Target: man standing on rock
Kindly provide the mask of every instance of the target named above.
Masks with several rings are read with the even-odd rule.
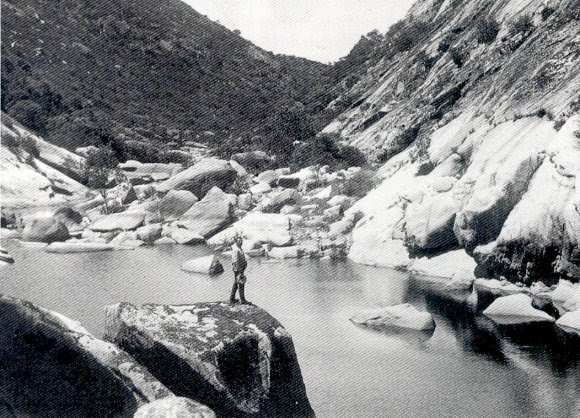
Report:
[[[232,267],[234,274],[234,282],[231,293],[230,299],[230,303],[238,302],[235,297],[239,288],[240,303],[244,304],[248,304],[245,298],[244,290],[245,286],[246,278],[244,274],[247,264],[246,257],[241,247],[243,242],[242,238],[237,236],[232,247]]]

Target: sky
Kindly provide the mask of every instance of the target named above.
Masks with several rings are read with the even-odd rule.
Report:
[[[404,17],[414,0],[183,0],[196,10],[232,30],[237,29],[241,31],[241,36],[262,48],[275,53],[299,56],[326,63],[333,62],[346,55],[361,36],[375,29],[384,32],[394,23]]]

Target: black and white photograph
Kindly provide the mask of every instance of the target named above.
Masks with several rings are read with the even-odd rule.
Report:
[[[1,0],[0,261],[0,418],[580,418],[580,0]]]

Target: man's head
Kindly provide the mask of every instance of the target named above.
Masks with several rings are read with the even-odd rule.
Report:
[[[243,238],[241,236],[237,236],[235,239],[235,243],[240,247],[242,246],[243,242]]]

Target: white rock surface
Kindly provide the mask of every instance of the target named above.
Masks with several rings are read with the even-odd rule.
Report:
[[[430,313],[417,310],[415,307],[407,303],[403,304],[360,312],[349,318],[353,323],[363,325],[375,327],[391,327],[404,328],[422,331],[425,330],[431,330],[435,328],[435,322]]]
[[[300,255],[300,246],[290,246],[288,247],[273,247],[268,253],[268,257],[279,259],[283,259],[298,258]]]
[[[211,275],[220,273],[224,271],[223,267],[218,258],[214,255],[209,255],[189,260],[185,262],[181,265],[181,270],[191,273],[200,273],[207,274]]]
[[[211,409],[204,405],[184,397],[171,396],[151,402],[141,406],[135,413],[133,418],[215,418],[215,414]]]
[[[556,325],[557,325],[566,331],[573,332],[580,334],[580,309],[570,312],[568,312],[563,315],[556,321]]]
[[[251,212],[243,218],[235,223],[229,228],[215,235],[208,240],[208,244],[213,245],[220,245],[231,242],[236,235],[241,235],[244,239],[262,243],[270,243],[275,246],[286,246],[293,242],[290,233],[290,221],[289,216],[280,214],[268,214],[256,212]]]
[[[488,308],[483,311],[483,314],[489,317],[496,322],[502,324],[511,324],[541,321],[555,322],[554,318],[545,312],[537,309],[532,306],[532,298],[524,294],[514,294],[516,295],[505,296],[497,298]]]

